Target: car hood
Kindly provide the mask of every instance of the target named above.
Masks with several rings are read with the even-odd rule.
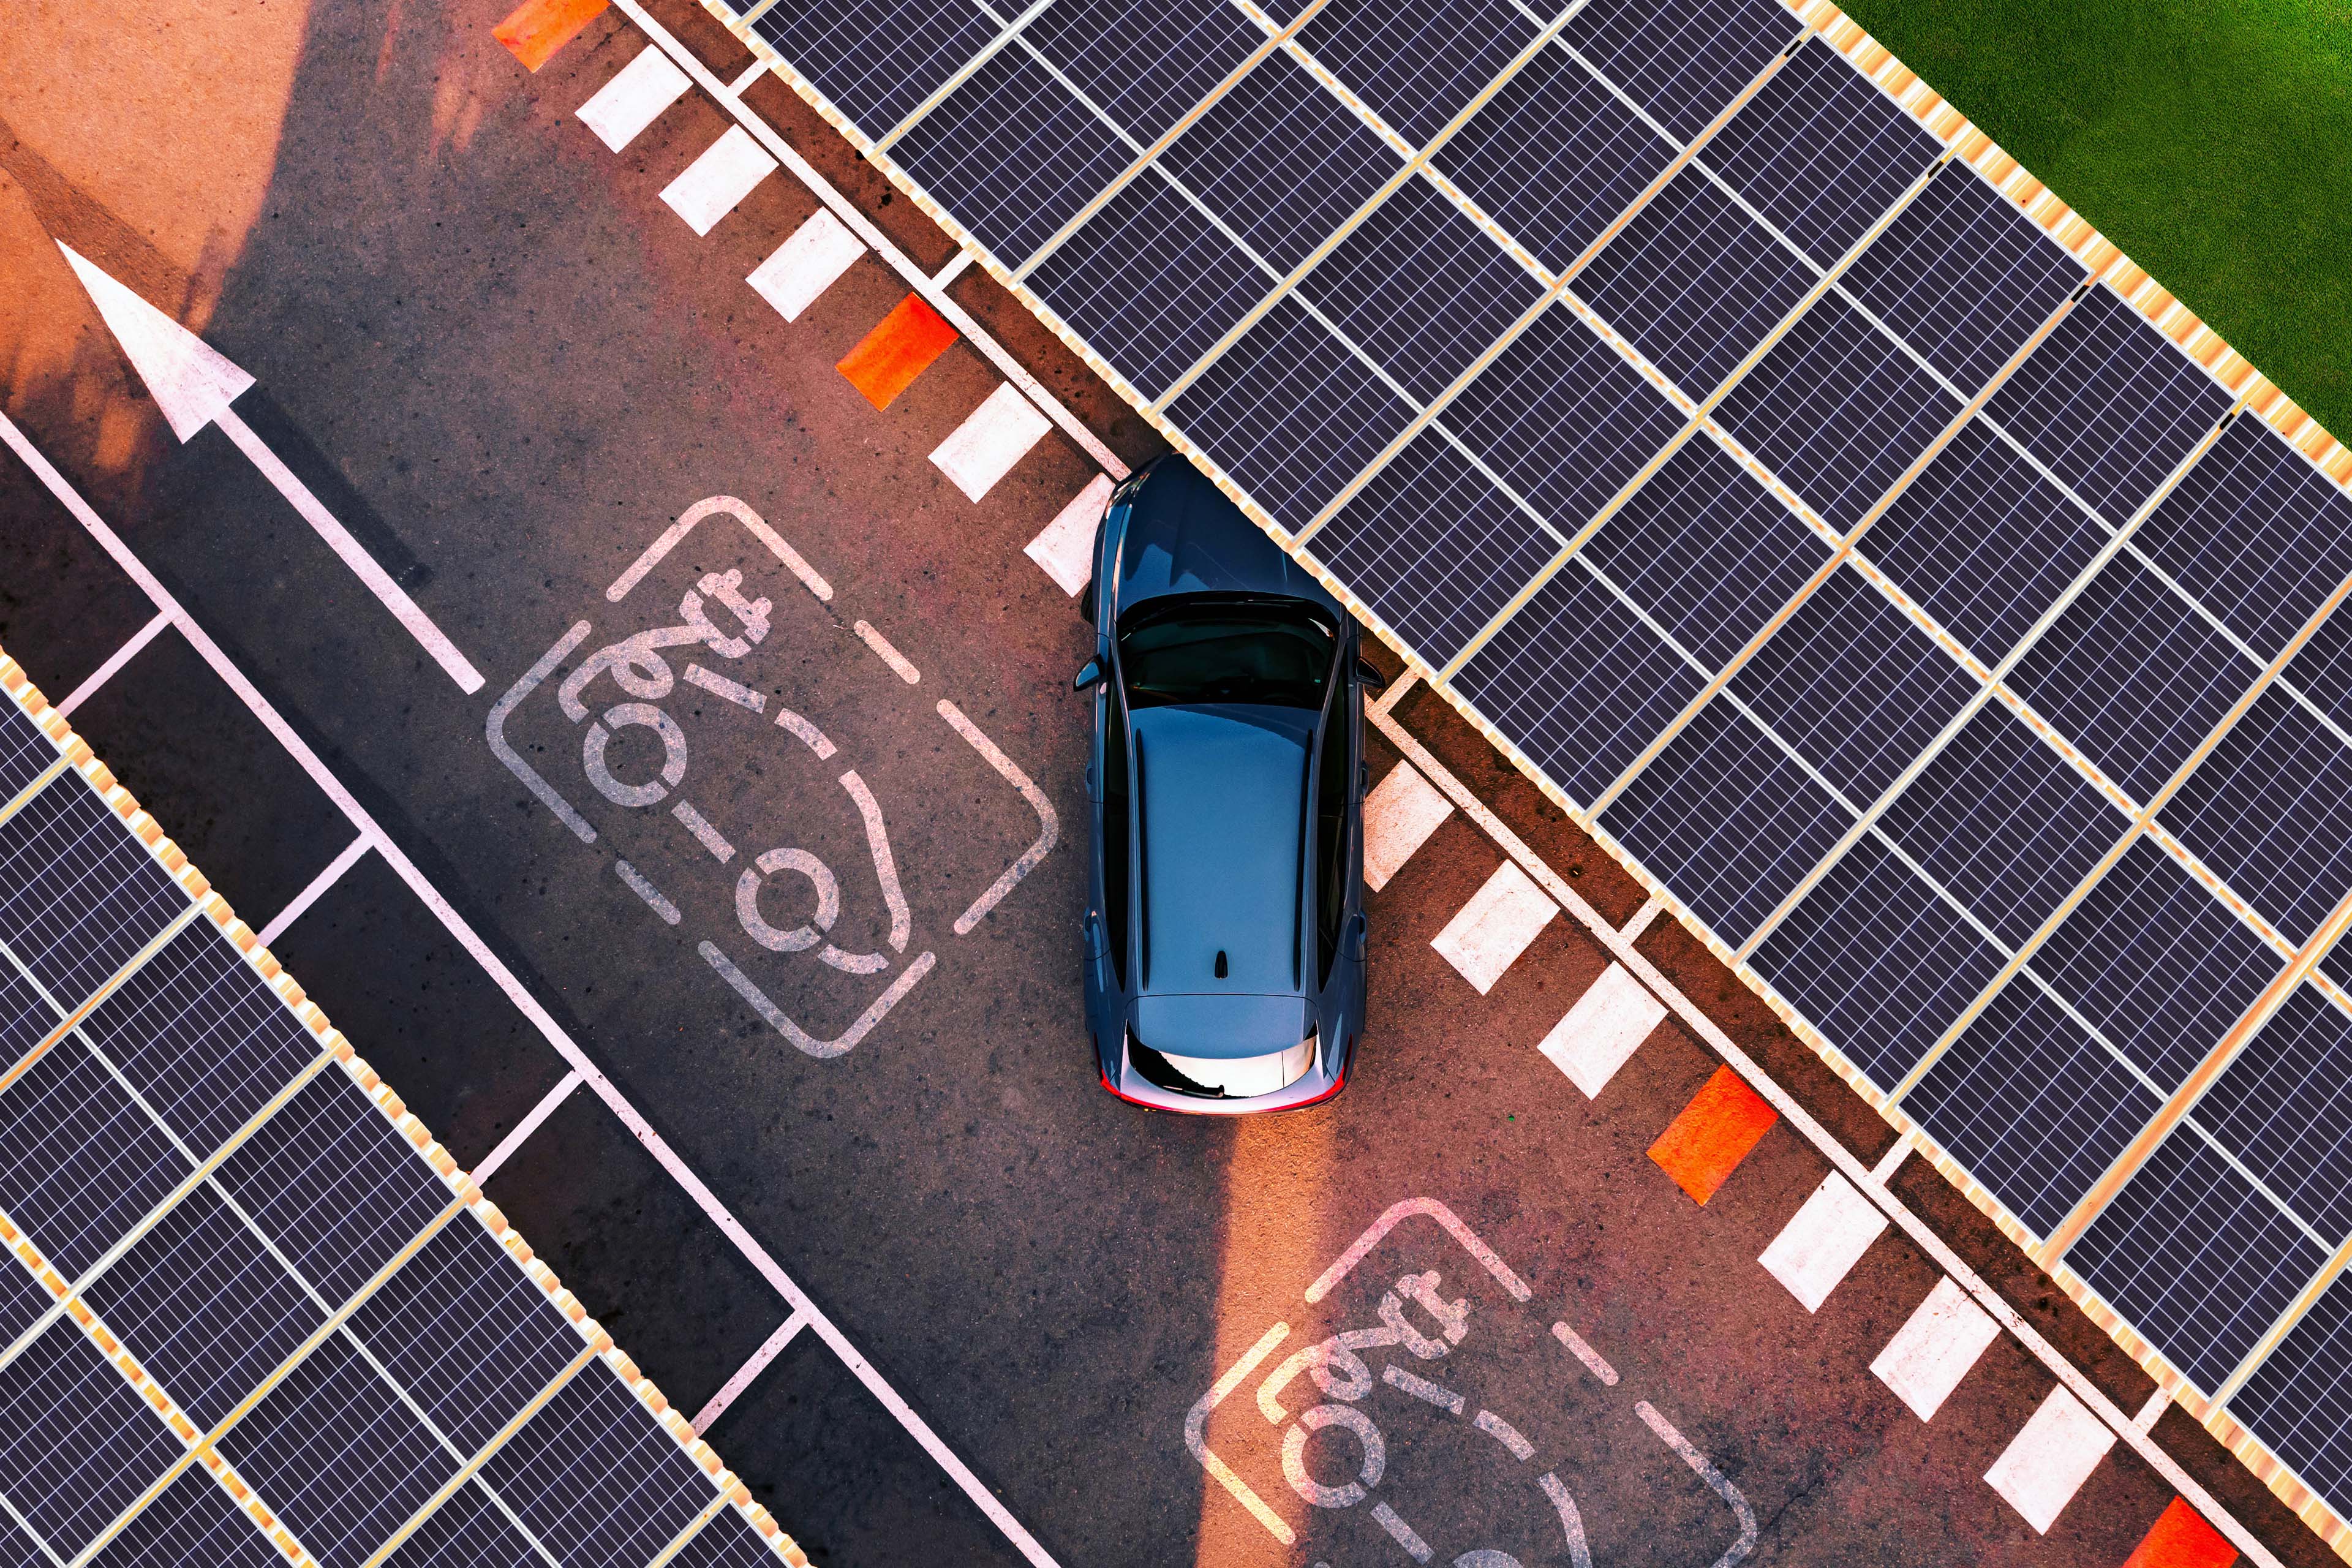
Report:
[[[1223,593],[1278,595],[1306,599],[1327,610],[1340,626],[1347,617],[1335,599],[1188,461],[1165,459],[1156,465],[1131,502],[1119,555],[1118,601],[1121,614],[1146,600],[1171,594]]]
[[[1307,776],[1317,715],[1305,710],[1232,705],[1150,707],[1132,712],[1141,854],[1138,878],[1141,908],[1139,993],[1221,997],[1302,994],[1299,942]],[[1146,1037],[1153,1048],[1203,1055],[1179,1046],[1162,1047]],[[1226,955],[1227,973],[1214,973],[1218,952]]]

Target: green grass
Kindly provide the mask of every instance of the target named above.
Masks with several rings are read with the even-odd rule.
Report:
[[[2352,444],[2352,0],[1840,0],[1856,20],[2343,440]]]

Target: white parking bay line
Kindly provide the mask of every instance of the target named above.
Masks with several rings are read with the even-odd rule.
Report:
[[[1108,475],[1097,474],[1023,551],[1069,596],[1079,595],[1092,574],[1094,543],[1113,485]]]
[[[1380,891],[1454,810],[1452,804],[1411,764],[1400,762],[1366,797],[1364,806],[1364,876],[1368,888]]]
[[[2116,1434],[2094,1415],[2073,1394],[2063,1385],[2055,1386],[2034,1415],[1986,1474],[1985,1479],[2040,1533],[2045,1533],[2116,1439]]]
[[[575,112],[610,150],[618,153],[690,86],[688,77],[657,47],[650,44]]]
[[[698,236],[704,236],[778,165],[739,124],[730,129],[662,191],[662,199],[685,220]]]
[[[1051,424],[1020,391],[1009,384],[1002,384],[930,456],[930,460],[976,503],[1038,442]]]
[[[1871,1370],[1923,1421],[1931,1420],[1942,1404],[1999,1334],[1999,1326],[1954,1279],[1946,1275],[1871,1364]]]
[[[1591,1100],[1595,1098],[1666,1015],[1666,1007],[1620,964],[1613,962],[1543,1039],[1538,1051],[1560,1068]]]
[[[1504,862],[1431,943],[1483,995],[1559,912],[1559,906],[1513,861]]]
[[[1887,1226],[1888,1219],[1840,1173],[1832,1170],[1759,1258],[1762,1266],[1787,1288],[1810,1312],[1815,1312]]]
[[[821,206],[749,276],[745,280],[789,322],[793,321],[865,253],[866,247],[831,211]]]

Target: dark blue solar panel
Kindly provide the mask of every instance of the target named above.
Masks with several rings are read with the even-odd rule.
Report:
[[[1538,35],[1537,26],[1506,0],[1329,0],[1300,31],[1299,43],[1405,140],[1417,145],[1426,143],[1492,82],[1496,76]]]
[[[2162,809],[2161,820],[2209,867],[2295,943],[2305,943],[2352,886],[2352,749],[2274,685],[2262,693]]]
[[[462,1486],[418,1526],[387,1561],[385,1568],[545,1568],[546,1560],[475,1480]],[[672,1562],[685,1562],[683,1554]]]
[[[0,1371],[0,1405],[9,1415],[0,1426],[0,1490],[63,1561],[70,1562],[184,1452],[183,1445],[119,1369],[103,1356],[78,1323],[60,1317]]]
[[[606,1568],[649,1562],[716,1496],[711,1484],[672,1436],[603,1363],[591,1363],[576,1375],[488,1460],[480,1473],[561,1563]]]
[[[77,773],[56,778],[0,823],[0,940],[59,1005],[71,1011],[88,1000],[189,906],[188,899],[96,791]]]
[[[2230,1401],[2230,1410],[2305,1481],[2326,1496],[2342,1497],[2352,1485],[2352,1277],[2339,1276],[2319,1297]]]
[[[5,806],[58,760],[58,752],[38,727],[12,702],[0,701],[0,806]]]
[[[2280,677],[2344,728],[2352,731],[2352,616],[2341,613],[2332,613],[2316,628],[2302,648],[2289,661]]]
[[[0,1094],[0,1206],[68,1279],[79,1278],[193,1173],[189,1163],[79,1037],[68,1036],[38,1058]]]
[[[287,1560],[256,1521],[233,1501],[226,1488],[206,1468],[197,1464],[187,1468],[145,1507],[91,1560],[91,1568],[282,1568]]]
[[[1022,36],[1138,142],[1149,146],[1173,126],[1265,41],[1265,37],[1230,0],[1057,0],[1028,25]]]
[[[1769,0],[1594,0],[1577,12],[1560,36],[1678,139],[1687,142],[1712,122],[1801,32],[1801,25],[1786,8]]]
[[[779,0],[751,24],[753,29],[871,139],[885,135],[985,46],[1000,29],[988,14],[964,0]]]
[[[2334,1239],[2352,1235],[2352,1104],[2341,1089],[2352,1077],[2352,1020],[2313,984],[2297,985],[2194,1107],[2193,1117],[2316,1231]]]
[[[733,1509],[722,1510],[670,1560],[677,1568],[772,1568],[776,1559],[774,1549]]]

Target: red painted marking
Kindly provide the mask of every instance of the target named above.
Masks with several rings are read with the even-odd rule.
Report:
[[[2123,1568],[2226,1568],[2238,1558],[2237,1550],[2181,1498],[2175,1497],[2128,1559]]]
[[[911,293],[838,363],[837,368],[877,410],[884,409],[958,338],[956,331],[929,304]]]
[[[1649,1156],[1697,1203],[1705,1205],[1778,1119],[1777,1112],[1727,1065],[1718,1068],[1649,1150]]]
[[[534,74],[560,49],[609,6],[610,0],[525,0],[494,29],[494,37]]]

